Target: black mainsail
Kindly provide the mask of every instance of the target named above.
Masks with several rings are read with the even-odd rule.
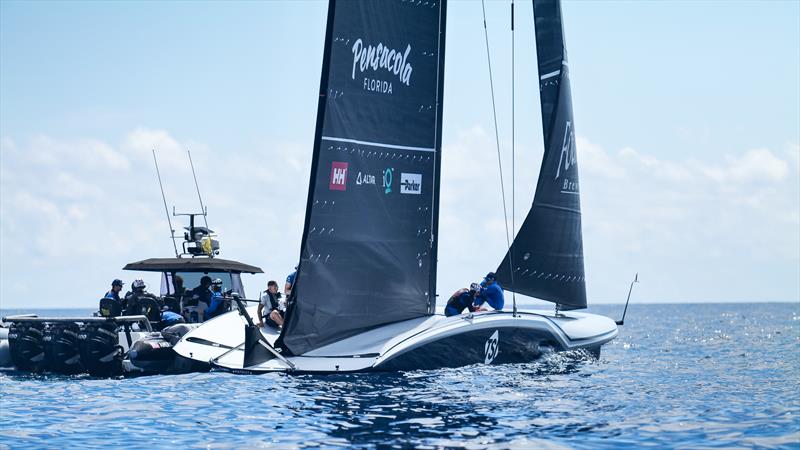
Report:
[[[444,0],[412,1],[400,0],[368,1],[330,1],[309,192],[298,273],[285,326],[277,344],[296,356],[379,325],[432,314],[435,306],[436,265],[446,4]]]
[[[544,154],[532,207],[509,250],[496,272],[498,281],[508,290],[557,303],[564,310],[586,308],[586,299],[578,171],[568,65],[559,0],[533,0],[544,144]]]

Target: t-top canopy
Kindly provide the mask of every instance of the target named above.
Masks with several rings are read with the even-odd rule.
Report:
[[[123,270],[129,270],[159,272],[221,272],[244,273],[263,273],[262,269],[258,267],[245,264],[235,261],[216,258],[153,258],[130,263],[123,267]]]

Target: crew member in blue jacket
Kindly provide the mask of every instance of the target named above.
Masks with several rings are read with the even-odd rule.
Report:
[[[113,279],[111,290],[108,291],[100,301],[99,311],[102,316],[109,317],[120,315],[127,306],[120,296],[120,293],[124,284],[121,279]]]
[[[212,281],[211,287],[212,293],[210,306],[204,311],[205,320],[208,320],[225,312],[223,307],[224,301],[222,293],[222,285],[223,283],[221,279],[217,278]]]
[[[123,287],[124,283],[119,279],[114,279],[112,282],[112,289],[105,294],[104,298],[109,298],[114,300],[118,302],[122,302],[121,301],[120,293]]]
[[[476,283],[472,283],[469,289],[461,289],[455,292],[448,301],[445,310],[445,316],[449,317],[462,314],[462,312],[467,308],[470,312],[475,310],[473,304],[481,289],[480,285]]]
[[[284,294],[286,298],[289,298],[294,285],[297,274],[298,266],[295,266],[293,272],[287,276],[284,288]]]
[[[486,303],[495,310],[502,310],[504,303],[504,295],[502,287],[497,283],[494,272],[489,272],[480,284],[482,288],[478,296],[475,301],[474,306],[481,310],[480,306]]]

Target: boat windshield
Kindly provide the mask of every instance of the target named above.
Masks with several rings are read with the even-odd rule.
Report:
[[[178,276],[182,278],[183,282],[183,286],[187,291],[191,290],[200,285],[200,281],[203,276],[209,276],[212,280],[218,278],[222,280],[223,284],[222,292],[230,290],[238,293],[243,297],[245,296],[239,273],[217,272],[167,272],[162,274],[161,291],[162,296],[175,294],[176,290],[175,281]]]

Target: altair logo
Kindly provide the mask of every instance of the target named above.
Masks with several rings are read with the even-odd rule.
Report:
[[[401,194],[421,194],[421,179],[422,175],[413,173],[401,173],[400,190]]]
[[[330,190],[335,190],[344,191],[346,190],[348,163],[344,162],[333,161],[332,163],[329,187]]]

